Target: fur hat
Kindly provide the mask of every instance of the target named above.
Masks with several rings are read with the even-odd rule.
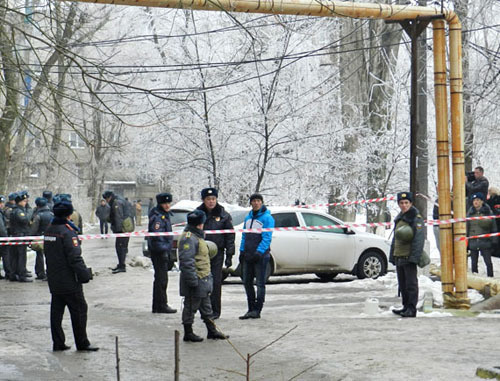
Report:
[[[54,203],[57,203],[63,201],[67,201],[72,202],[71,195],[72,194],[56,194],[53,198]]]
[[[10,194],[9,192],[8,199],[10,201],[15,201],[16,197],[17,197],[17,193],[15,192],[11,192]]]
[[[473,194],[472,193],[471,200],[477,199],[481,199],[483,202],[485,199],[484,194],[482,192],[478,192]]]
[[[216,198],[218,197],[218,193],[217,189],[209,187],[210,188],[206,188],[202,189],[201,194],[201,198],[202,200],[209,196],[215,196]]]
[[[201,210],[197,209],[187,214],[187,221],[188,225],[195,226],[202,224],[206,221],[206,214]]]
[[[171,203],[173,199],[172,195],[170,193],[164,192],[165,193],[160,193],[156,195],[156,200],[158,204],[169,203]]]
[[[258,193],[255,193],[251,195],[249,200],[250,202],[255,199],[258,199],[262,201],[263,203],[264,199],[263,201],[263,197],[262,195]]]
[[[409,200],[412,204],[414,199],[413,197],[413,193],[411,192],[401,192],[397,194],[397,200],[398,204],[401,200]]]
[[[103,192],[102,196],[105,200],[106,199],[113,196],[114,194],[114,192],[110,190],[107,190]]]
[[[45,190],[47,191],[43,191],[42,196],[43,197],[47,199],[48,200],[52,199],[53,193],[51,191]]]
[[[56,203],[53,208],[53,212],[56,217],[60,217],[64,218],[70,216],[73,212],[74,210],[71,201],[65,200],[63,200]]]
[[[42,207],[47,205],[48,200],[44,197],[38,197],[35,199],[35,203],[38,207]]]
[[[17,193],[16,192],[15,202],[18,203],[24,200],[29,198],[27,191],[21,191]]]

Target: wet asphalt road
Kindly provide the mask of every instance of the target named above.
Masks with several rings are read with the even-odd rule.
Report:
[[[234,348],[226,342],[206,340],[200,344],[180,343],[180,358],[181,380],[243,380],[241,373],[245,371],[245,363],[240,356],[257,351],[292,328],[298,327],[257,356],[251,367],[251,380],[287,380],[310,368],[295,380],[372,380],[421,379],[443,380],[456,379],[456,371],[472,379],[476,364],[491,364],[496,357],[490,349],[497,345],[497,338],[490,332],[498,332],[498,319],[483,319],[479,324],[469,319],[417,319],[401,321],[383,314],[380,318],[362,318],[363,304],[367,297],[378,297],[383,311],[397,303],[396,295],[388,297],[386,289],[377,286],[369,290],[358,288],[347,278],[328,283],[321,282],[313,276],[272,278],[268,286],[266,303],[261,320],[242,321],[237,318],[247,310],[242,282],[231,278],[223,287],[223,313],[217,324],[221,330],[230,335]],[[182,301],[178,295],[178,272],[172,271],[168,288],[169,304],[178,309],[178,313],[170,315],[151,314],[152,270],[140,267],[128,267],[126,273],[112,275],[109,268],[117,264],[113,240],[90,240],[83,243],[84,259],[97,275],[84,289],[89,307],[88,334],[90,341],[101,348],[97,353],[80,353],[75,350],[68,311],[62,325],[71,350],[61,353],[52,352],[49,322],[50,296],[46,282],[38,281],[28,284],[0,280],[0,380],[117,380],[115,338],[119,339],[120,371],[121,380],[173,380],[174,364],[174,330],[182,331],[180,310]],[[128,259],[141,254],[141,239],[131,239]],[[415,365],[410,373],[405,364],[394,358],[395,353],[406,353]],[[197,315],[194,331],[204,337],[207,331]],[[464,353],[462,361],[456,361],[454,353]],[[450,361],[456,362],[452,373],[448,370]],[[453,353],[448,351],[447,342],[453,342]],[[466,338],[461,337],[463,332],[469,332]],[[34,263],[30,257],[30,270]]]

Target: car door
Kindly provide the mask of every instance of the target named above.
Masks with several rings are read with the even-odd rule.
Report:
[[[347,230],[341,227],[314,231],[308,230],[307,233],[309,247],[308,264],[309,269],[328,270],[342,269],[343,270],[351,270],[355,262],[355,235],[347,234]],[[324,215],[303,211],[302,217],[306,226],[317,226],[340,225],[337,221]]]
[[[302,272],[307,267],[308,245],[308,239],[305,231],[274,231],[271,244],[271,253],[275,262],[275,274],[294,273]],[[296,212],[273,212],[272,215],[275,220],[275,228],[284,227],[291,228],[300,226]]]

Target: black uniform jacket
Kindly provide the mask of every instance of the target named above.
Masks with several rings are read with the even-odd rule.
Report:
[[[25,209],[19,205],[16,204],[12,209],[10,216],[10,232],[12,236],[27,236],[30,232],[30,218],[27,213]]]
[[[204,211],[207,217],[207,218],[204,224],[204,230],[214,230],[233,229],[232,219],[230,214],[225,211],[224,207],[217,203],[212,211],[208,212],[204,204],[201,204],[197,209]],[[226,251],[226,255],[229,257],[233,257],[235,250],[235,233],[230,233],[228,234],[206,234],[205,240],[214,242],[217,245],[219,253]]]
[[[148,232],[172,232],[172,227],[170,219],[170,212],[165,212],[159,205],[149,212],[149,217]],[[156,252],[169,253],[172,248],[173,236],[159,236],[157,237],[148,237],[148,246],[152,252]]]
[[[76,230],[67,219],[55,217],[45,232],[44,243],[44,247],[46,259],[49,289],[52,294],[66,294],[78,292],[82,289],[81,283],[87,283],[91,278],[91,272],[86,266],[81,254],[80,242]]]
[[[397,224],[401,219],[410,225],[413,231],[414,235],[411,243],[411,247],[408,259],[402,258],[398,258],[397,264],[402,264],[406,262],[417,264],[424,248],[425,240],[425,235],[424,231],[425,227],[423,220],[417,209],[413,206],[404,214],[401,213],[397,215],[394,221],[394,227],[392,243],[390,250],[390,255],[389,260],[392,264],[396,264],[396,261],[394,255],[394,250],[396,237],[395,231]]]

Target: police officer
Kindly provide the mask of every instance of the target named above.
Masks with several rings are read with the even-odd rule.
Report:
[[[13,209],[16,205],[15,200],[17,193],[12,191],[8,196],[8,200],[4,208],[4,215],[8,236],[12,236],[10,226],[10,219]],[[10,263],[11,252],[14,251],[14,246],[10,245],[7,245],[3,255],[3,262],[6,280],[10,280],[12,271],[11,270],[12,267]]]
[[[410,317],[416,317],[417,312],[416,307],[418,300],[418,291],[417,264],[423,251],[425,241],[424,224],[422,217],[419,212],[413,205],[413,194],[410,192],[399,192],[397,196],[398,205],[401,211],[396,217],[394,221],[394,234],[390,251],[390,262],[396,266],[399,288],[402,298],[403,309],[393,309],[392,312],[405,318]]]
[[[27,212],[26,207],[29,197],[26,191],[18,192],[15,198],[16,205],[12,209],[10,216],[10,224],[11,236],[17,237],[26,236],[29,234],[30,219]],[[27,249],[25,245],[14,245],[10,252],[10,262],[11,270],[10,281],[33,282],[26,268],[27,258]]]
[[[166,291],[168,283],[168,267],[173,238],[172,236],[158,236],[156,237],[148,237],[148,247],[151,254],[151,258],[154,269],[153,296],[152,309],[152,313],[174,313],[178,311],[167,305],[168,300]],[[148,232],[171,232],[172,228],[170,218],[170,208],[173,196],[169,193],[161,193],[156,195],[157,206],[152,209],[149,214]]]
[[[44,192],[43,190],[42,197],[45,198],[47,201],[47,205],[51,211],[52,211],[54,203],[53,200],[53,195],[52,191],[46,190]]]
[[[32,217],[30,229],[30,235],[35,236],[43,236],[54,215],[49,208],[47,200],[43,197],[38,197],[35,201],[36,207]],[[32,249],[36,251],[35,269],[36,279],[43,280],[47,280],[45,270],[43,245],[32,244]]]
[[[113,233],[121,233],[134,230],[133,213],[127,201],[110,190],[106,190],[102,195],[102,196],[110,206],[110,220]],[[128,251],[128,245],[130,237],[117,237],[115,243],[115,247],[118,259],[118,263],[116,267],[112,269],[112,273],[115,274],[123,272],[126,272],[126,264],[125,262]],[[126,222],[132,226],[126,228],[124,224]]]
[[[219,339],[225,339],[229,337],[218,331],[212,319],[212,310],[211,306],[210,293],[212,289],[212,277],[210,269],[210,257],[217,255],[217,249],[210,251],[204,237],[203,227],[206,217],[204,212],[200,210],[196,210],[187,214],[187,225],[179,240],[179,265],[181,273],[180,278],[180,295],[184,297],[184,306],[182,314],[182,321],[184,328],[184,336],[183,340],[189,342],[201,342],[203,339],[194,333],[192,327],[195,313],[199,310],[202,318],[206,325],[208,332],[207,338],[216,340]]]
[[[8,235],[6,223],[4,214],[5,198],[3,195],[0,195],[0,237],[7,237]],[[0,248],[0,256],[2,259],[5,276],[6,278],[8,275],[8,246],[3,244]],[[4,278],[0,273],[0,279]]]
[[[213,319],[219,319],[221,312],[221,304],[222,274],[223,262],[227,268],[232,265],[232,260],[235,250],[235,234],[206,234],[205,240],[214,242],[217,245],[218,251],[217,255],[211,259],[211,270],[213,278],[213,290],[211,295],[211,299],[213,314]],[[233,229],[232,219],[230,214],[217,202],[218,192],[216,188],[204,188],[201,192],[201,198],[203,202],[197,209],[202,210],[206,215],[206,220],[204,224],[204,230],[212,230]],[[224,262],[224,252],[226,257]]]
[[[47,272],[49,288],[52,295],[50,319],[53,344],[53,351],[63,351],[71,348],[65,344],[65,335],[61,325],[66,305],[70,313],[75,343],[77,350],[82,351],[96,351],[100,348],[91,345],[87,337],[86,327],[88,307],[83,292],[82,283],[88,283],[92,278],[91,269],[87,268],[81,254],[81,248],[77,233],[78,229],[69,218],[73,211],[72,203],[64,199],[54,205],[53,210],[55,217],[45,233],[44,244],[47,266]]]

